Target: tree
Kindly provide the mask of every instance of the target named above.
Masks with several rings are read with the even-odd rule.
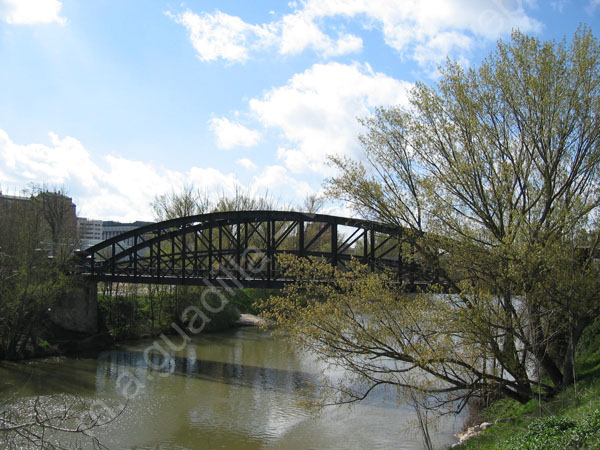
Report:
[[[318,214],[323,207],[325,203],[325,198],[316,194],[309,194],[305,199],[302,206],[301,210],[310,214]]]
[[[234,194],[231,196],[227,196],[223,193],[219,197],[210,211],[213,212],[240,211],[259,210],[272,210],[277,208],[278,202],[271,198],[268,192],[266,192],[262,195],[254,193],[247,193],[238,185],[236,184]]]
[[[275,315],[302,343],[346,368],[361,380],[358,390],[338,386],[341,399],[359,399],[378,384],[415,387],[453,399],[498,392],[524,402],[538,394],[551,396],[573,381],[574,350],[583,329],[600,311],[600,278],[598,257],[600,186],[600,45],[589,29],[579,28],[571,42],[543,42],[515,31],[510,42],[499,42],[496,49],[479,67],[466,70],[449,60],[434,87],[418,82],[410,94],[408,107],[381,108],[363,122],[367,132],[360,138],[364,151],[364,162],[335,157],[331,160],[339,174],[327,181],[327,195],[349,202],[359,215],[405,228],[406,247],[413,249],[424,266],[434,269],[448,295],[435,297],[436,287],[416,299],[406,299],[384,276],[366,275],[357,268],[344,275],[335,270],[334,289],[310,281],[319,266],[306,267],[295,260],[288,265],[301,282],[275,301]]]
[[[11,359],[19,357],[28,352],[35,352],[39,344],[38,340],[44,333],[50,322],[48,311],[58,299],[74,286],[73,281],[67,279],[65,272],[71,253],[76,243],[76,232],[73,207],[69,198],[63,196],[60,191],[49,191],[37,190],[35,196],[23,197],[3,198],[0,204],[0,359]]]
[[[117,405],[110,405],[101,400],[91,401],[79,397],[62,394],[47,396],[39,396],[18,401],[11,400],[0,402],[0,442],[4,448],[37,448],[58,450],[59,449],[82,448],[107,449],[94,434],[97,428],[104,426],[117,420],[125,410],[128,402]]]
[[[202,193],[190,185],[184,185],[179,193],[174,190],[169,193],[156,196],[154,200],[151,204],[156,221],[160,221],[200,214],[208,212],[210,205],[210,200],[207,193]]]
[[[233,196],[228,196],[223,193],[214,200],[191,185],[184,185],[180,191],[171,190],[171,193],[156,196],[152,204],[156,220],[160,221],[201,214],[234,211],[275,209],[276,203],[266,192],[263,196],[246,192],[237,184]],[[193,297],[199,298],[204,289],[187,286],[148,286],[152,326],[154,326],[155,309],[155,298],[160,299],[157,313],[160,318],[162,310],[162,299],[168,291],[173,300],[167,304],[171,318],[178,321],[181,316],[182,310],[188,306]],[[206,312],[213,320],[213,325],[219,322],[227,323],[237,319],[238,314],[232,304],[222,310],[218,321],[216,315]],[[207,249],[209,240],[187,235],[185,244],[188,249]],[[215,248],[221,246],[229,246],[233,249],[236,243],[215,233],[210,244]],[[107,306],[112,317],[117,318],[116,322],[121,322],[126,324],[130,322],[117,310],[118,304],[113,302],[107,302]],[[235,224],[229,225],[229,236],[235,236],[241,229]],[[171,245],[181,245],[167,242],[162,244],[164,252],[168,254],[172,251]],[[212,262],[212,269],[218,271],[223,262],[215,258]],[[256,234],[250,238],[249,246],[260,241],[260,236]],[[266,231],[261,230],[264,236]]]

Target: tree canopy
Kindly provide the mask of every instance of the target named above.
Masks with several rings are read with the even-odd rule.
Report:
[[[45,188],[34,188],[31,197],[8,197],[0,198],[0,359],[19,357],[29,352],[34,353],[38,348],[50,325],[50,309],[59,300],[74,288],[75,282],[66,278],[65,273],[72,269],[71,254],[78,244],[74,208],[70,199],[60,190],[49,190]]]
[[[344,274],[337,270],[338,287],[330,292],[326,286],[311,283],[308,274],[320,268],[287,261],[299,282],[274,301],[273,315],[303,344],[350,370],[363,382],[362,395],[376,384],[407,385],[427,391],[453,393],[451,399],[498,392],[524,402],[536,395],[552,395],[574,381],[574,351],[583,328],[600,312],[600,277],[598,259],[600,184],[600,44],[589,29],[581,27],[569,42],[544,42],[516,31],[477,67],[466,69],[456,62],[448,61],[434,87],[418,82],[410,94],[408,107],[381,108],[362,122],[367,132],[360,137],[365,156],[359,161],[335,157],[330,159],[338,174],[327,181],[328,196],[348,202],[360,216],[404,227],[408,252],[434,270],[445,287],[446,295],[434,295],[435,287],[417,299],[408,299],[383,276],[366,276],[357,268]],[[338,386],[341,400],[361,398],[361,392]]]

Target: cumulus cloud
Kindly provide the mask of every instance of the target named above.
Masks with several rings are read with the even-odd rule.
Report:
[[[234,173],[223,173],[213,168],[192,167],[186,172],[174,171],[164,167],[159,167],[147,162],[137,161],[113,155],[107,155],[95,162],[89,152],[80,141],[72,137],[61,138],[54,133],[50,133],[50,144],[18,144],[12,141],[6,132],[0,128],[0,183],[6,192],[6,187],[25,187],[28,183],[62,186],[72,195],[78,207],[78,214],[93,218],[123,220],[121,221],[152,220],[150,204],[156,195],[179,189],[185,184],[191,184],[204,191],[220,194],[231,195],[239,183]]]
[[[385,43],[402,54],[413,57],[422,65],[436,64],[442,51],[462,53],[473,46],[473,42],[480,39],[495,40],[517,28],[524,32],[537,32],[541,30],[541,23],[530,17],[525,10],[522,0],[434,0],[412,1],[382,0],[305,0],[300,8],[296,2],[289,3],[294,11],[273,22],[259,25],[248,24],[238,17],[230,16],[221,12],[196,14],[190,11],[179,14],[168,14],[188,29],[193,44],[202,60],[213,60],[220,58],[230,61],[244,61],[250,57],[250,52],[275,47],[282,54],[295,54],[311,48],[326,58],[357,52],[362,48],[363,43],[360,37],[352,34],[342,33],[327,25],[329,18],[341,18],[356,21],[365,28],[381,30]],[[589,0],[594,4],[599,0]]]
[[[245,158],[241,158],[243,159],[239,159],[235,162],[248,170],[255,170],[259,167],[256,164],[249,159]]]
[[[236,187],[241,186],[235,174],[231,173],[225,174],[214,168],[208,168],[192,167],[189,171],[186,177],[186,184],[194,186],[202,191],[214,193],[221,195],[232,196],[236,191]]]
[[[294,75],[286,85],[272,89],[261,98],[252,99],[249,104],[251,112],[265,127],[279,129],[289,145],[278,148],[278,157],[290,171],[297,173],[313,171],[323,174],[329,173],[326,164],[327,154],[350,155],[357,150],[359,129],[357,118],[369,115],[373,107],[405,103],[410,84],[373,71],[369,65],[329,63],[327,64],[316,64],[304,72]]]
[[[183,26],[188,30],[190,39],[201,60],[206,61],[212,61],[219,58],[229,61],[244,61],[248,59],[250,50],[267,46],[275,39],[275,35],[270,29],[269,25],[260,26],[247,24],[238,17],[232,16],[218,11],[213,14],[195,14],[190,11],[185,11],[184,13],[178,14],[167,13],[167,15]]]
[[[311,14],[304,11],[300,11],[293,14],[287,15],[278,23],[273,26],[279,30],[279,52],[284,55],[289,54],[296,54],[301,52],[308,48],[312,48],[319,53],[326,57],[338,56],[359,51],[362,47],[362,39],[354,35],[348,34],[339,34],[336,40],[332,38],[321,30],[320,26],[315,21],[315,17]]]
[[[437,71],[437,66],[445,61],[447,57],[452,51],[457,49],[467,51],[472,48],[473,44],[472,39],[462,33],[452,32],[441,32],[434,37],[423,43],[416,45],[413,52],[413,58],[422,66],[429,66],[431,70],[431,76],[435,78]],[[460,60],[466,65],[467,63],[461,56]]]
[[[246,184],[242,184],[234,172],[226,173],[212,167],[192,167],[184,172],[173,170],[147,162],[134,160],[115,155],[104,155],[96,161],[80,141],[72,137],[60,137],[50,132],[49,144],[19,144],[12,141],[6,131],[0,129],[0,186],[4,194],[13,193],[19,188],[24,188],[31,184],[64,187],[76,204],[78,215],[95,219],[128,221],[141,220],[153,220],[150,204],[157,195],[179,190],[185,185],[191,185],[200,190],[216,197],[222,195],[231,196],[240,191],[248,193],[267,193],[278,201],[299,205],[306,196],[315,192],[307,181],[297,178],[281,165],[266,166]],[[258,166],[248,159],[239,159],[237,163],[251,170],[258,170]]]
[[[0,20],[4,21],[10,24],[32,25],[33,24],[46,24],[54,22],[61,24],[66,22],[65,18],[60,16],[60,11],[62,7],[62,3],[57,0],[0,0]]]
[[[295,200],[298,204],[309,195],[315,192],[306,181],[299,180],[290,175],[287,169],[279,164],[265,167],[263,171],[255,177],[252,186],[253,192],[266,192],[279,195],[286,194],[286,198]]]
[[[251,147],[256,145],[260,138],[260,133],[254,130],[251,130],[241,124],[229,121],[227,118],[212,118],[209,123],[209,128],[214,132],[216,139],[217,146],[223,149],[230,149],[236,147]]]
[[[49,133],[52,146],[37,144],[20,145],[13,142],[5,131],[0,128],[0,162],[3,169],[5,183],[34,182],[41,180],[54,184],[59,184],[68,181],[77,182],[87,189],[93,189],[97,187],[99,171],[97,166],[91,161],[89,153],[80,142],[68,136],[61,140],[55,133]]]
[[[314,17],[300,13],[287,15],[279,21],[258,25],[248,24],[238,17],[229,15],[219,11],[212,14],[206,13],[196,14],[189,10],[177,15],[167,11],[167,15],[188,30],[190,39],[201,60],[210,61],[221,59],[231,62],[244,62],[250,57],[250,53],[275,48],[283,55],[300,53],[307,48],[311,48],[326,57],[337,56],[358,51],[362,48],[362,39],[351,34],[343,33],[334,38],[323,32],[314,21]]]

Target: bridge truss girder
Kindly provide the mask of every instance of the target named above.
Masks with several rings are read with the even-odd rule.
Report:
[[[153,224],[133,230],[107,240],[80,253],[82,259],[81,274],[96,281],[155,284],[243,287],[280,287],[291,280],[284,277],[276,255],[287,253],[303,257],[312,256],[322,258],[343,270],[352,258],[356,258],[374,271],[388,270],[399,280],[413,286],[429,282],[431,278],[414,263],[408,263],[402,251],[404,230],[377,222],[319,214],[277,211],[239,211],[207,214],[180,218]]]

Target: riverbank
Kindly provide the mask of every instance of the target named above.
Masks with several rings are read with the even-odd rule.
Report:
[[[501,422],[482,430],[473,427],[473,435],[462,444],[455,447],[462,450],[505,449],[600,449],[600,375],[580,380],[577,387],[570,387],[550,401],[544,402],[533,400],[523,405],[505,400],[498,401],[482,412],[482,422],[501,420]],[[497,420],[492,418],[500,416]]]
[[[106,329],[118,340],[151,337],[162,333],[169,334],[175,332],[173,324],[184,328],[193,315],[192,311],[199,314],[196,318],[196,327],[201,318],[203,322],[202,327],[203,332],[222,331],[236,326],[241,314],[257,314],[255,304],[269,297],[274,290],[260,289],[213,290],[201,287],[186,286],[182,287],[166,286],[153,286],[149,289],[139,289],[135,286],[111,286],[102,286],[99,297],[100,318]],[[243,319],[241,325],[246,324]]]
[[[107,331],[92,335],[68,331],[58,327],[54,327],[52,336],[46,336],[48,340],[43,340],[43,345],[30,349],[13,360],[20,361],[58,356],[70,356],[91,353],[115,348],[124,343],[144,339],[159,338],[162,334],[171,335],[177,335],[176,329],[168,328],[161,330],[156,330],[151,333],[145,333],[116,337]],[[269,326],[269,321],[255,314],[238,312],[237,319],[233,316],[228,321],[221,321],[218,328],[206,330],[206,333],[220,332],[239,327],[260,327]]]
[[[577,373],[577,382],[551,400],[545,401],[532,400],[525,404],[507,399],[501,399],[494,402],[488,407],[483,409],[470,420],[471,436],[455,447],[462,450],[511,449],[535,450],[558,449],[585,449],[600,450],[600,318],[586,330],[578,348],[576,361]],[[495,423],[484,430],[480,429],[482,423]]]
[[[262,317],[252,314],[246,313],[242,313],[234,325],[243,327],[250,326],[261,327],[268,326],[273,323]]]

